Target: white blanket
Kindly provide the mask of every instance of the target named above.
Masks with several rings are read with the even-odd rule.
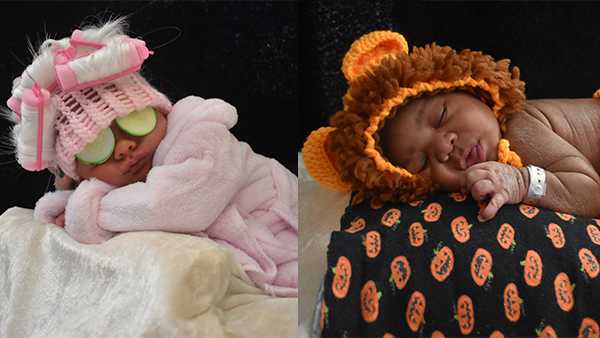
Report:
[[[327,268],[326,254],[331,232],[340,229],[340,219],[349,200],[349,194],[345,194],[326,189],[317,184],[306,172],[301,156],[298,154],[299,178],[299,198],[300,204],[299,208],[300,248],[300,284],[299,325],[299,338],[312,337],[313,315],[318,298],[318,290]]]
[[[80,244],[69,237],[62,228],[32,220],[32,210],[15,207],[0,215],[0,337],[214,337],[292,337],[297,335],[297,298],[275,298],[265,295],[252,284],[230,252],[209,239],[186,235],[158,232],[138,232],[121,234],[104,243],[97,245]]]

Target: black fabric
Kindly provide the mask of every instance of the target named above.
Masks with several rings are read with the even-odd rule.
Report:
[[[600,227],[594,219],[576,217],[521,205],[505,205],[493,220],[480,223],[476,217],[480,206],[470,198],[462,201],[459,195],[436,194],[415,205],[388,203],[376,210],[367,203],[348,207],[341,220],[341,230],[332,233],[327,255],[328,267],[324,281],[324,296],[321,321],[324,337],[383,337],[386,333],[398,337],[431,337],[436,329],[446,337],[463,336],[489,336],[496,330],[506,337],[535,337],[549,325],[559,337],[579,335],[582,322],[585,317],[595,320],[589,328],[598,336],[598,327],[593,323],[600,323],[600,280],[597,260],[586,273],[579,258],[580,250],[586,248],[594,257],[600,257]],[[367,323],[361,311],[365,302],[361,298],[361,290],[368,281],[373,281],[380,293],[378,314],[373,322]],[[407,304],[411,296],[418,291],[425,297],[424,322],[414,332],[407,324]],[[333,286],[336,265],[342,256],[348,259],[352,270],[347,294],[341,298],[334,295]],[[492,258],[491,279],[477,279],[485,283],[477,286],[470,267],[479,248],[487,250]],[[462,332],[455,318],[458,298],[462,295],[468,296],[472,302],[473,328]],[[451,271],[441,282],[434,278],[431,268],[436,250],[440,256],[450,249],[454,258]],[[561,301],[565,309],[561,309],[556,295],[555,280],[563,272],[575,286],[572,292],[575,302],[569,310],[569,302]],[[392,278],[390,263],[399,256],[404,256],[408,262],[411,272],[404,287],[400,290]],[[538,253],[542,262],[541,282],[537,286],[527,285],[526,279],[535,285],[536,278],[525,276],[525,269],[533,263],[522,263],[530,250]],[[523,303],[519,307],[520,315],[516,316],[517,306],[512,306],[511,322],[505,312],[504,289],[513,282]],[[419,222],[426,233],[424,242],[419,246],[412,245],[409,237],[411,224]],[[376,249],[368,258],[365,238],[369,232],[377,232],[381,239],[380,251],[375,257]],[[471,226],[468,240],[465,230],[454,236],[451,223],[462,215]],[[399,221],[388,227],[382,223],[382,217],[395,208],[401,212]],[[442,214],[437,221],[425,210],[437,203]],[[499,232],[509,240],[510,228],[514,229],[514,240],[501,243],[497,236]],[[359,228],[362,218],[365,222],[364,229],[351,233]],[[482,268],[478,271],[484,278],[486,269]],[[558,233],[556,226],[562,230],[562,238]],[[589,337],[594,335],[588,330]]]

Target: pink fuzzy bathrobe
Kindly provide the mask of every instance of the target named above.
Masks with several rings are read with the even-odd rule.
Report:
[[[238,121],[235,107],[219,99],[206,99],[190,96],[176,103],[168,116],[168,129],[153,158],[153,167],[144,181],[117,188],[95,178],[84,181],[74,190],[47,193],[36,204],[34,217],[40,221],[53,223],[56,216],[65,210],[65,230],[76,240],[83,243],[100,243],[109,239],[119,232],[157,230],[207,236],[233,250],[244,271],[257,285],[270,294],[280,296],[297,296],[298,252],[297,178],[278,162],[255,153],[246,143],[238,141],[228,130]]]

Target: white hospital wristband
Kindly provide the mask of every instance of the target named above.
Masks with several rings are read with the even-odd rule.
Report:
[[[545,196],[546,190],[546,177],[544,169],[533,165],[529,165],[526,167],[529,173],[529,185],[527,195],[525,201],[536,201]]]

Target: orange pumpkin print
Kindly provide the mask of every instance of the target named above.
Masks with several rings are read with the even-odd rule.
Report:
[[[470,228],[472,227],[472,223],[470,225],[464,216],[459,216],[454,219],[451,223],[451,227],[454,237],[458,242],[463,243],[467,242],[470,238]]]
[[[487,250],[482,248],[478,248],[475,253],[472,259],[471,268],[471,275],[475,283],[479,286],[483,286],[487,280],[493,278],[492,269],[493,260],[491,254]]]
[[[400,290],[405,287],[409,279],[411,274],[411,270],[409,262],[405,256],[398,256],[391,262],[390,266],[391,272],[390,281],[394,282],[396,288]]]
[[[440,331],[438,330],[436,330],[432,332],[431,338],[445,338],[445,335]]]
[[[581,271],[584,271],[590,278],[594,278],[598,276],[600,269],[598,262],[594,254],[590,250],[586,248],[580,249],[578,254],[581,264],[582,264]]]
[[[347,232],[352,234],[360,231],[364,229],[366,225],[366,221],[361,217],[357,217],[351,222],[351,226],[345,230]]]
[[[424,220],[428,222],[434,222],[438,221],[441,215],[442,210],[442,206],[438,203],[437,202],[433,202],[428,205],[427,208],[421,211],[424,215]]]
[[[407,304],[406,316],[406,320],[409,327],[413,332],[418,332],[419,328],[424,321],[425,312],[426,306],[426,301],[425,297],[422,293],[418,291],[414,291],[411,295]]]
[[[362,289],[360,294],[361,304],[361,311],[362,317],[365,322],[370,323],[374,322],[377,318],[379,313],[379,298],[381,297],[381,293],[377,289],[375,282],[369,279],[364,285]]]
[[[551,241],[554,246],[555,247],[559,249],[563,247],[564,247],[565,241],[564,233],[559,225],[554,223],[550,223],[546,228],[546,232],[547,236]]]
[[[454,263],[454,256],[452,250],[448,246],[444,246],[441,250],[434,250],[434,257],[430,266],[431,272],[433,276],[437,281],[442,282],[449,276],[453,269]]]
[[[327,307],[324,299],[323,298],[321,302],[320,321],[320,327],[322,331],[325,327],[327,323],[328,308]]]
[[[364,241],[365,251],[366,249],[366,254],[369,258],[373,258],[377,257],[380,252],[381,248],[381,241],[380,234],[376,231],[369,231],[365,236]]]
[[[333,270],[334,275],[332,285],[332,291],[335,297],[341,299],[345,297],[349,289],[352,272],[351,264],[349,260],[344,256],[339,256],[336,266]]]
[[[598,228],[592,224],[588,224],[590,225],[587,225],[586,230],[589,236],[593,243],[600,245],[600,230],[598,230]]]
[[[594,320],[591,318],[587,317],[582,320],[579,331],[578,336],[578,338],[599,338],[600,336],[600,329],[598,323]]]
[[[519,296],[518,289],[514,283],[510,282],[506,286],[504,290],[504,306],[505,314],[508,320],[512,322],[515,322],[519,320],[521,313],[521,305],[523,301]]]
[[[505,337],[501,331],[497,330],[493,331],[490,335],[489,338],[503,338]]]
[[[548,325],[544,327],[543,330],[536,330],[536,334],[541,338],[558,338],[558,337],[555,331],[552,326]]]
[[[530,219],[532,219],[539,213],[539,209],[533,206],[532,206],[525,204],[520,204],[519,207],[520,212],[526,217]]]
[[[569,279],[568,275],[564,272],[560,272],[556,277],[554,281],[554,286],[556,299],[559,306],[562,310],[568,312],[573,308],[574,304],[574,300],[573,291],[574,285],[572,286]]]
[[[457,312],[456,316],[461,334],[466,335],[470,334],[474,328],[475,320],[474,316],[475,312],[474,310],[472,301],[469,296],[465,295],[461,295],[458,299],[457,304]]]
[[[465,200],[466,200],[466,195],[463,194],[459,192],[453,192],[455,193],[451,193],[450,196],[453,200],[457,202],[461,202]]]
[[[427,232],[419,222],[416,222],[411,224],[408,231],[409,241],[412,246],[417,247],[421,246],[424,242],[425,241],[427,236]]]
[[[382,216],[381,221],[382,224],[388,227],[391,227],[395,225],[400,222],[401,212],[399,209],[393,208],[391,209],[390,209]]]
[[[565,221],[573,222],[575,219],[575,217],[573,215],[566,213],[555,212],[556,215],[560,218]]]
[[[543,264],[540,255],[536,251],[532,250],[528,250],[524,261],[521,262],[521,265],[524,266],[524,272],[523,274],[526,284],[533,287],[537,287],[541,283],[543,272]]]
[[[513,250],[516,245],[514,240],[515,234],[515,230],[509,223],[505,223],[501,225],[497,234],[497,240],[500,246],[504,249],[509,250]]]

